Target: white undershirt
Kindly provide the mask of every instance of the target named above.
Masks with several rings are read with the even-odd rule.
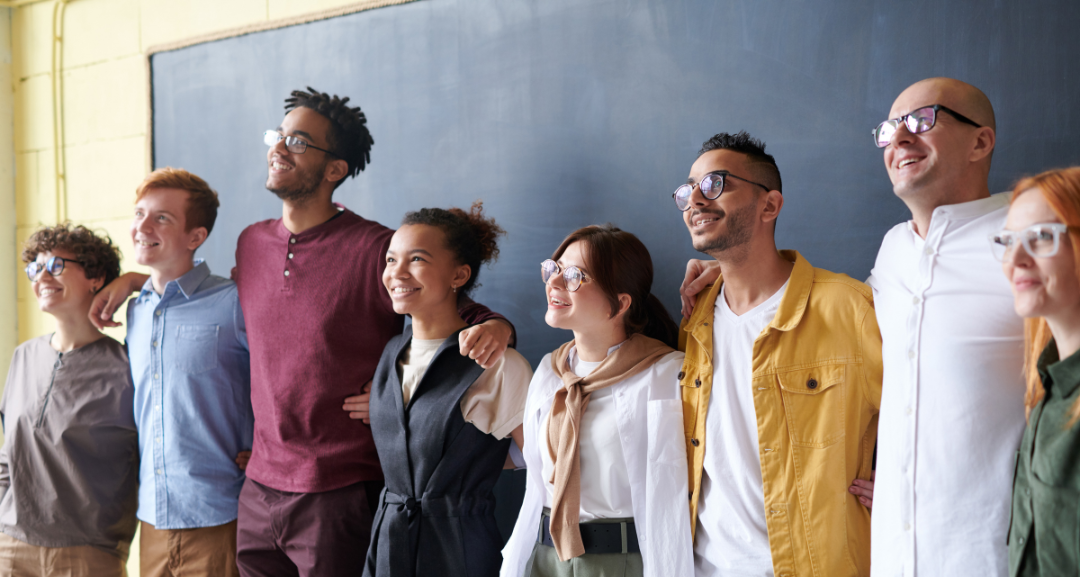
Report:
[[[617,383],[609,387],[593,392],[581,420],[579,442],[581,493],[579,518],[581,522],[607,518],[634,518],[629,478],[619,436],[616,408],[613,390],[622,383]],[[545,420],[544,425],[543,445],[541,449],[542,471],[545,488],[545,506],[552,507],[554,486],[550,481],[555,466],[551,459]],[[589,376],[601,363],[581,361],[574,349],[570,355],[570,367],[573,373],[581,377]],[[608,355],[612,354],[617,346],[609,350]]]
[[[766,523],[756,415],[752,392],[752,357],[754,341],[774,318],[787,286],[786,282],[774,295],[753,309],[740,316],[733,313],[727,303],[723,285],[716,301],[713,326],[713,382],[706,420],[706,440],[694,551],[696,575],[754,577],[773,576],[773,568]]]

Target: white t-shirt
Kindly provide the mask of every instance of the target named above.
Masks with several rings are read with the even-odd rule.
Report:
[[[579,522],[601,519],[634,517],[628,473],[620,439],[613,391],[622,384],[618,383],[592,393],[580,424],[579,447],[581,488]],[[550,482],[555,466],[551,459],[545,420],[543,443],[541,450],[542,472],[545,488],[545,506],[551,507],[553,501],[554,485]],[[601,362],[587,362],[580,360],[574,348],[570,356],[570,368],[576,376],[586,377],[599,366]],[[609,350],[609,356],[618,345]]]
[[[706,440],[694,551],[696,575],[752,577],[773,576],[773,567],[766,522],[756,414],[752,392],[752,354],[755,340],[774,318],[788,284],[783,286],[763,303],[740,316],[733,313],[727,303],[723,285],[716,301],[713,325],[713,382],[706,420]]]

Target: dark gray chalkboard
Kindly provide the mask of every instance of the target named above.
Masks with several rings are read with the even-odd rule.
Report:
[[[894,195],[869,129],[885,118],[896,95],[914,81],[937,74],[963,79],[984,89],[997,109],[999,131],[990,188],[1004,191],[1019,175],[1080,162],[1080,3],[1071,0],[1018,2],[711,0],[661,2],[582,0],[428,0],[188,47],[152,56],[154,166],[181,166],[205,177],[222,195],[218,225],[201,253],[220,274],[230,270],[237,234],[252,221],[280,217],[280,201],[263,188],[266,171],[261,133],[281,122],[283,98],[293,89],[308,86],[350,97],[365,110],[375,141],[370,168],[340,188],[334,198],[362,215],[395,228],[405,211],[425,206],[465,206],[478,197],[508,231],[500,260],[482,274],[477,299],[512,318],[520,333],[520,350],[534,363],[569,337],[543,324],[544,304],[537,266],[576,226],[609,221],[640,236],[651,250],[659,277],[653,291],[677,314],[677,288],[687,259],[696,255],[669,194],[684,179],[702,141],[718,131],[747,130],[766,141],[784,176],[786,202],[777,233],[780,247],[798,249],[815,265],[866,278],[884,232],[909,215]]]
[[[544,300],[538,267],[571,229],[608,220],[638,235],[651,250],[659,278],[653,291],[677,314],[677,289],[687,259],[696,256],[669,193],[685,178],[701,142],[716,132],[746,130],[766,141],[784,176],[786,202],[777,232],[780,247],[799,249],[813,264],[866,279],[884,232],[910,215],[892,193],[879,150],[871,142],[870,129],[885,118],[897,93],[913,82],[929,76],[952,76],[982,87],[996,107],[999,131],[990,188],[1005,191],[1020,175],[1080,162],[1080,4],[1074,0],[985,1],[753,0],[608,1],[600,0],[428,0],[158,53],[152,57],[154,165],[183,167],[205,177],[222,195],[218,224],[202,253],[216,272],[226,274],[233,264],[235,240],[244,227],[257,220],[281,217],[280,201],[264,189],[266,170],[262,132],[279,124],[288,92],[307,86],[351,97],[366,112],[375,141],[370,168],[338,189],[335,199],[362,215],[395,228],[406,211],[426,206],[465,206],[478,197],[508,231],[498,263],[482,273],[477,299],[509,317],[519,328],[520,349],[533,364],[570,336],[543,324]]]

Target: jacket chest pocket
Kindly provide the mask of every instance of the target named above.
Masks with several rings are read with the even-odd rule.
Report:
[[[177,368],[189,374],[195,374],[218,368],[218,359],[217,355],[219,326],[215,325],[177,325],[176,330],[175,349],[172,353],[173,364]]]
[[[845,365],[822,365],[822,366],[778,373],[786,417],[793,445],[822,449],[841,440],[845,434]]]

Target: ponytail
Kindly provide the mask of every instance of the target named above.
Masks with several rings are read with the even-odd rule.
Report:
[[[674,349],[678,349],[678,334],[679,328],[661,301],[654,294],[650,293],[644,306],[646,321],[641,331],[644,335],[662,342]]]

